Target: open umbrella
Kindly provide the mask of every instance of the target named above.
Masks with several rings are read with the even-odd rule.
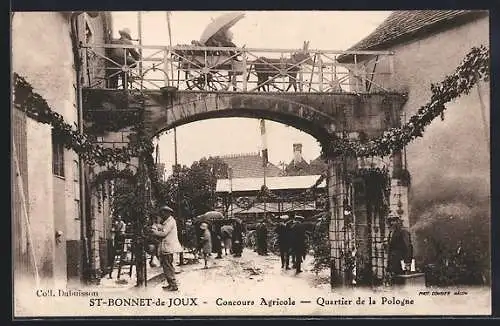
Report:
[[[200,38],[200,43],[206,43],[208,39],[218,32],[223,29],[228,29],[230,28],[245,16],[245,14],[240,12],[231,12],[222,15],[215,19],[209,24],[207,26],[203,32]]]
[[[221,220],[224,219],[224,215],[221,213],[217,211],[209,211],[205,213],[196,217],[195,220],[196,223],[201,222],[209,222],[217,220]]]

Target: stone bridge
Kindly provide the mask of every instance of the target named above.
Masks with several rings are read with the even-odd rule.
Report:
[[[140,103],[131,96],[125,96],[123,90],[97,89],[84,89],[84,102],[85,110],[117,110],[143,105],[145,109],[145,124],[147,131],[152,137],[163,131],[195,121],[217,118],[232,117],[262,118],[282,123],[294,127],[311,135],[320,141],[326,141],[337,132],[363,132],[369,136],[377,136],[385,130],[400,125],[400,111],[406,99],[404,95],[396,93],[361,94],[345,93],[277,93],[271,95],[267,93],[250,93],[179,91],[170,92],[157,90],[143,90],[145,102]]]

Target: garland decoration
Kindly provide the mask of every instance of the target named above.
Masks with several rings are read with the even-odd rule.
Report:
[[[464,94],[468,94],[474,85],[480,81],[489,81],[489,49],[482,45],[479,47],[473,47],[453,74],[446,76],[444,80],[440,83],[431,85],[431,91],[432,93],[430,101],[419,109],[417,113],[410,118],[409,121],[399,128],[392,128],[386,131],[380,137],[362,142],[358,140],[344,139],[337,139],[329,144],[323,144],[323,155],[328,153],[338,156],[345,156],[362,157],[377,156],[381,157],[389,155],[393,152],[401,149],[415,139],[422,136],[425,129],[435,118],[439,117],[444,118],[445,104],[459,97]]]
[[[34,91],[30,83],[23,77],[14,72],[14,104],[15,108],[23,111],[28,116],[41,123],[50,125],[56,137],[64,144],[65,148],[73,150],[90,166],[97,165],[102,167],[106,165],[107,169],[98,173],[92,183],[100,193],[99,186],[107,180],[119,178],[131,179],[136,178],[135,173],[128,169],[120,170],[108,167],[123,163],[129,163],[132,157],[143,157],[145,166],[152,183],[154,195],[159,199],[159,181],[158,176],[152,155],[154,148],[152,140],[143,134],[142,115],[139,109],[126,112],[123,121],[117,124],[113,123],[103,127],[90,127],[101,132],[123,127],[131,124],[136,133],[135,137],[131,138],[128,146],[113,148],[105,147],[95,143],[95,136],[87,130],[83,133],[79,132],[77,126],[66,123],[62,115],[52,110],[44,98]]]
[[[77,126],[66,123],[62,115],[56,112],[52,111],[45,99],[40,95],[33,91],[33,87],[21,76],[14,72],[14,91],[15,93],[14,106],[23,111],[30,117],[41,123],[51,125],[54,133],[60,141],[64,144],[65,148],[74,150],[87,164],[103,166],[110,164],[125,163],[129,162],[132,157],[137,157],[148,151],[146,143],[139,141],[126,147],[118,148],[108,148],[94,143],[93,137],[88,134],[83,134],[79,132]]]
[[[119,179],[123,179],[132,181],[136,181],[136,173],[129,168],[119,169],[111,167],[106,170],[102,171],[95,175],[91,183],[92,186],[96,186],[104,183],[105,181]]]

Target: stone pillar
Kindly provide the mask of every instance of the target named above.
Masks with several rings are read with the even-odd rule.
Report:
[[[408,191],[408,184],[404,182],[404,174],[402,160],[401,155],[402,157],[401,151],[391,156],[391,168],[389,172],[391,176],[391,194],[389,203],[390,207],[390,212],[400,217],[403,222],[403,228],[409,228],[409,214]]]
[[[331,251],[331,280],[330,280],[332,287],[345,285],[345,264],[343,255],[345,250],[344,246],[344,229],[343,206],[343,200],[344,198],[341,166],[335,158],[329,157],[327,161],[328,163],[328,177],[327,182],[330,212],[330,217],[329,236]]]

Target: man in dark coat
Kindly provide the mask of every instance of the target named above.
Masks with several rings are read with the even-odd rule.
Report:
[[[212,251],[217,254],[216,259],[221,259],[222,257],[222,241],[221,226],[219,222],[215,220],[212,224],[211,237],[212,235]]]
[[[267,227],[264,220],[262,220],[257,226],[256,232],[257,242],[257,251],[259,255],[267,255]]]
[[[390,231],[387,242],[388,261],[387,264],[387,272],[392,276],[403,274],[402,262],[409,263],[412,258],[412,250],[411,237],[409,232],[402,228],[402,222],[400,218],[396,216],[392,217],[389,217],[388,222],[390,226]]]
[[[302,262],[305,257],[306,253],[306,226],[304,223],[304,218],[301,216],[295,216],[296,223],[293,227],[292,236],[293,234],[292,247],[293,252],[295,259],[295,268],[297,274],[302,272],[301,266]]]
[[[118,88],[118,80],[120,77],[125,89],[126,72],[121,72],[121,67],[116,65],[122,65],[133,66],[140,58],[140,54],[133,48],[113,48],[108,50],[109,54],[108,55],[110,59],[114,61],[114,63],[109,63],[109,67],[107,69],[108,83],[109,81],[108,88]],[[130,31],[127,27],[119,31],[120,37],[119,39],[115,39],[111,41],[112,44],[133,45],[132,38],[130,34]]]
[[[281,262],[281,268],[290,269],[289,264],[289,246],[290,248],[289,238],[286,222],[288,220],[288,216],[284,215],[281,220],[278,224],[275,230],[277,237],[280,252]]]
[[[292,263],[292,267],[296,269],[295,259],[294,248],[293,244],[294,240],[294,226],[298,223],[292,218],[290,218],[285,224],[285,241],[288,245],[287,260],[290,261],[290,255],[291,257]],[[286,267],[286,269],[291,269],[288,267]]]
[[[243,249],[243,235],[244,229],[243,224],[241,220],[237,218],[233,222],[233,232],[232,243],[233,253],[234,257],[241,257]]]

